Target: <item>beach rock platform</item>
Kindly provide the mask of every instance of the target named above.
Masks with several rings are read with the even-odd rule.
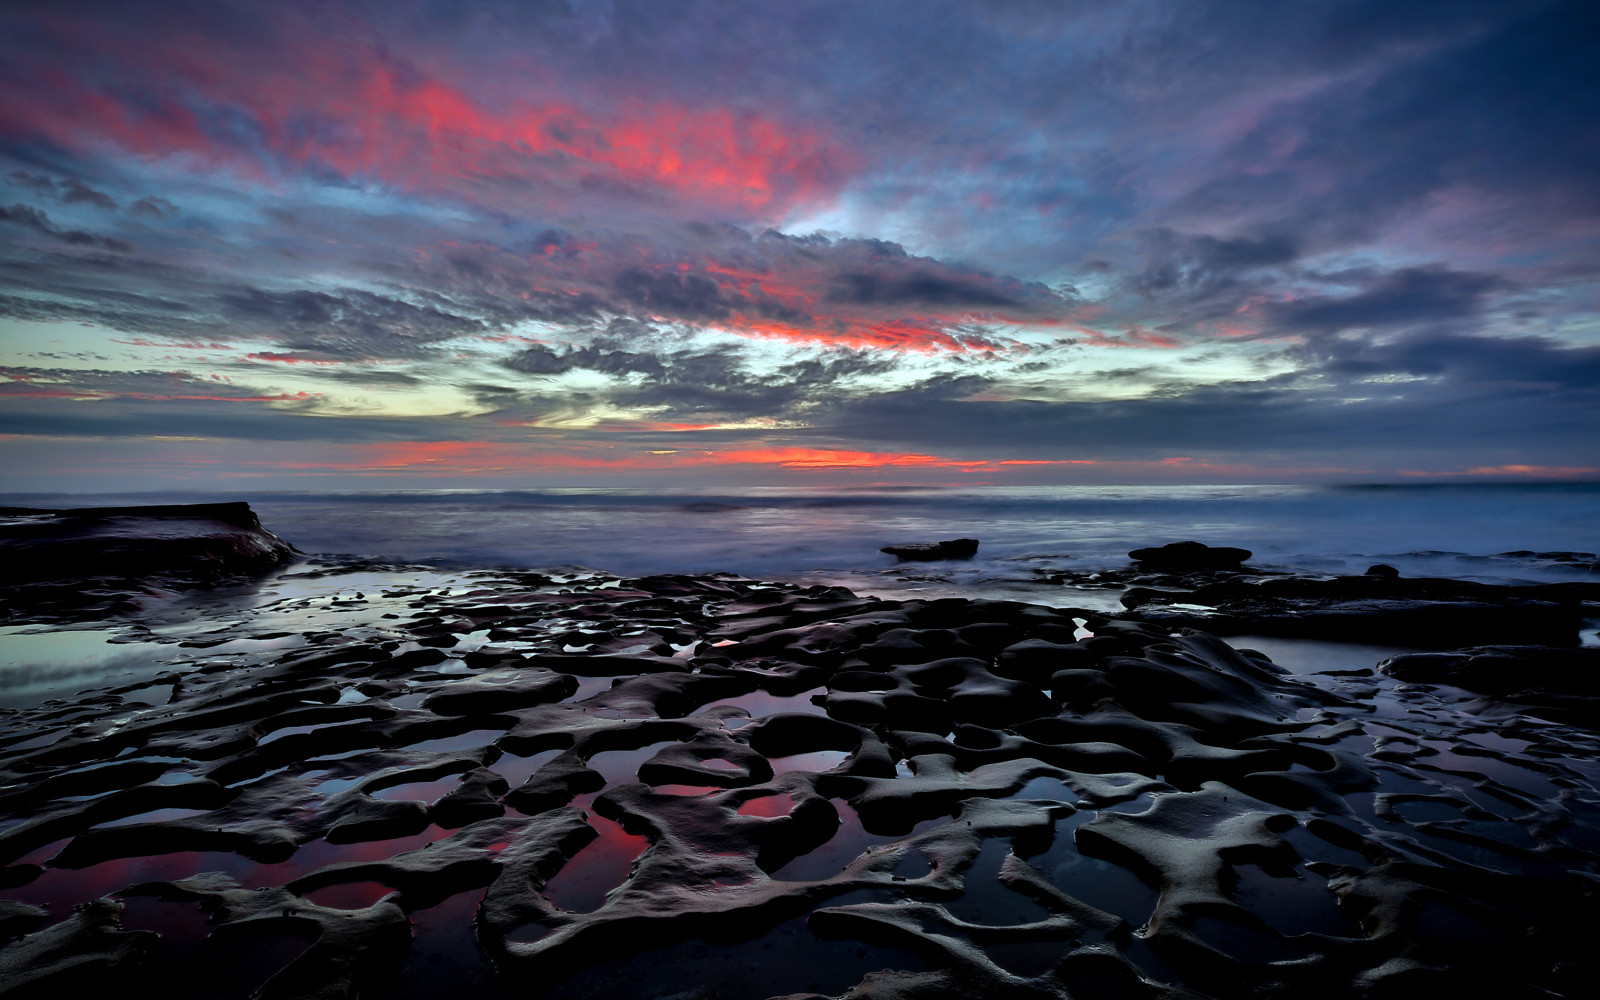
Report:
[[[1369,670],[1292,674],[1262,654],[1172,623],[997,600],[875,600],[837,588],[766,584],[723,575],[632,579],[493,571],[459,574],[312,563],[288,579],[322,586],[192,621],[133,621],[129,635],[171,654],[165,672],[0,714],[0,993],[22,997],[92,989],[174,996],[667,998],[1391,998],[1423,995],[1586,996],[1600,970],[1592,945],[1600,896],[1600,738],[1591,730],[1530,713],[1486,718],[1443,686],[1403,684]]]
[[[1493,696],[1499,702],[1533,707],[1552,717],[1570,717],[1584,723],[1600,722],[1600,647],[1560,647],[1514,645],[1477,647],[1446,652],[1407,653],[1382,660],[1376,669],[1400,680],[1414,683],[1446,684]]]
[[[92,603],[107,590],[132,587],[193,587],[213,585],[231,578],[258,575],[290,561],[296,553],[291,545],[264,527],[246,502],[59,509],[0,507],[0,598],[12,604],[73,606]]]
[[[1595,585],[1575,583],[1508,586],[1445,579],[1411,578],[1372,573],[1326,579],[1289,576],[1244,578],[1230,577],[1188,591],[1130,587],[1119,597],[1132,618],[1154,624],[1200,628],[1219,634],[1284,636],[1445,649],[1494,644],[1575,645],[1584,617],[1584,603],[1595,596]]]

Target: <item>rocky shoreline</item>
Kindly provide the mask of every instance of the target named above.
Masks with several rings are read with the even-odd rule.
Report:
[[[1572,632],[1542,631],[1497,649],[1464,637],[1450,652],[1412,652],[1323,672],[1228,643],[1167,613],[1209,611],[1272,635],[1227,602],[1244,586],[1233,563],[1174,569],[1164,597],[1130,592],[1126,614],[1005,601],[887,600],[719,575],[636,578],[308,563],[275,577],[299,585],[216,616],[164,623],[146,615],[129,632],[171,661],[155,675],[0,715],[0,995],[140,986],[191,996],[418,996],[462,988],[486,997],[1383,997],[1468,988],[1507,997],[1583,996],[1599,970],[1589,948],[1600,870],[1600,760],[1592,650],[1575,647],[1585,594],[1557,606]],[[52,590],[33,612],[9,602],[12,624],[118,613],[141,605],[104,573],[86,605]],[[1376,601],[1414,583],[1378,575],[1362,584],[1286,580],[1264,591],[1276,600]],[[1476,614],[1511,623],[1529,607],[1511,602]]]

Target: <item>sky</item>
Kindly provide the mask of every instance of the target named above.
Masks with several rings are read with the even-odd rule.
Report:
[[[1132,0],[1128,2],[473,2],[9,2],[0,12],[0,482],[8,490],[475,488],[603,485],[1326,482],[1600,478],[1600,6],[1590,2]]]

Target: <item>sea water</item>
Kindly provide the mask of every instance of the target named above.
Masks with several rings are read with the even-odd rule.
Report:
[[[758,579],[837,584],[885,596],[999,596],[1061,604],[1042,582],[1055,572],[1087,573],[1127,566],[1129,549],[1187,539],[1252,549],[1251,566],[1314,573],[1361,573],[1372,563],[1387,562],[1409,576],[1427,575],[1505,583],[1595,579],[1593,566],[1539,554],[1600,549],[1600,483],[1362,486],[1067,486],[838,489],[823,487],[655,490],[604,488],[520,490],[418,490],[348,493],[275,492],[88,495],[44,494],[0,496],[5,505],[63,506],[248,500],[265,525],[308,554],[336,553],[449,568],[504,567],[535,569],[578,566],[623,576],[724,571]],[[902,565],[877,550],[886,545],[961,537],[980,539],[979,555],[970,562]]]

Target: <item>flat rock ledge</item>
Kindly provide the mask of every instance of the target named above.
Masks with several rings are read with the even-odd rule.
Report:
[[[1407,683],[1450,685],[1489,696],[1505,704],[1537,708],[1547,716],[1580,725],[1593,725],[1600,717],[1600,648],[1517,645],[1493,645],[1447,651],[1407,653],[1384,659],[1376,669]]]
[[[1585,583],[1507,586],[1434,578],[1402,578],[1370,574],[1323,579],[1288,577],[1225,580],[1189,590],[1128,589],[1119,599],[1136,620],[1202,629],[1220,635],[1260,635],[1372,643],[1439,649],[1496,644],[1576,645],[1587,598],[1593,589]]]
[[[43,585],[75,581],[137,581],[172,587],[211,585],[226,579],[263,573],[292,559],[296,551],[288,542],[263,527],[247,502],[61,509],[0,507],[0,588],[17,591],[6,595],[25,601]]]
[[[953,559],[970,559],[975,556],[980,543],[978,539],[961,538],[936,542],[914,543],[881,547],[880,552],[895,556],[902,561],[933,561]]]

